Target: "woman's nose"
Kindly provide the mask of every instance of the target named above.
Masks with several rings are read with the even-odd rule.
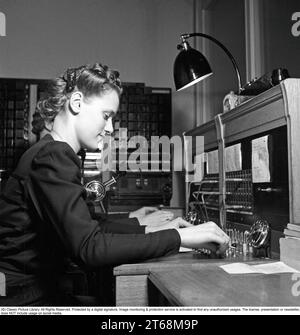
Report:
[[[106,123],[104,130],[105,130],[106,134],[112,134],[114,130],[112,122],[112,120],[113,119],[109,118]]]

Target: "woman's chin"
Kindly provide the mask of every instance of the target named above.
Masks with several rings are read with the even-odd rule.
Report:
[[[89,143],[84,146],[87,151],[93,152],[98,150],[99,148],[99,147],[98,143]]]

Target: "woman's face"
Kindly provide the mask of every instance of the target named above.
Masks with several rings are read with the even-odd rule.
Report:
[[[99,148],[101,150],[103,147],[103,140],[106,133],[113,133],[112,117],[114,117],[119,107],[119,97],[115,90],[111,90],[100,96],[93,96],[86,99],[83,99],[80,112],[78,115],[76,126],[76,132],[79,143],[82,148],[95,151]]]

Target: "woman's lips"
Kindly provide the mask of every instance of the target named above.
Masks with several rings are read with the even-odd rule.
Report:
[[[101,151],[103,149],[104,141],[104,136],[100,134],[98,136],[98,141],[97,139],[98,145],[98,149]]]

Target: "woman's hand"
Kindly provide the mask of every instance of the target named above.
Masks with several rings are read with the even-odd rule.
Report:
[[[142,217],[138,217],[138,218],[140,225],[147,226],[156,227],[160,227],[160,226],[165,224],[171,220],[173,219],[174,215],[172,212],[166,211],[158,210]]]
[[[209,222],[190,227],[183,229],[178,228],[177,230],[180,236],[181,240],[181,246],[195,249],[204,248],[221,253],[225,252],[229,245],[230,239],[228,235],[213,222]]]
[[[145,233],[150,233],[162,230],[171,229],[176,229],[193,226],[192,224],[186,221],[180,217],[179,217],[175,219],[164,223],[156,226],[152,225],[153,226],[147,226],[145,229]]]
[[[154,212],[158,211],[158,208],[154,207],[143,207],[135,211],[129,213],[129,218],[133,218],[134,217],[139,218]]]

